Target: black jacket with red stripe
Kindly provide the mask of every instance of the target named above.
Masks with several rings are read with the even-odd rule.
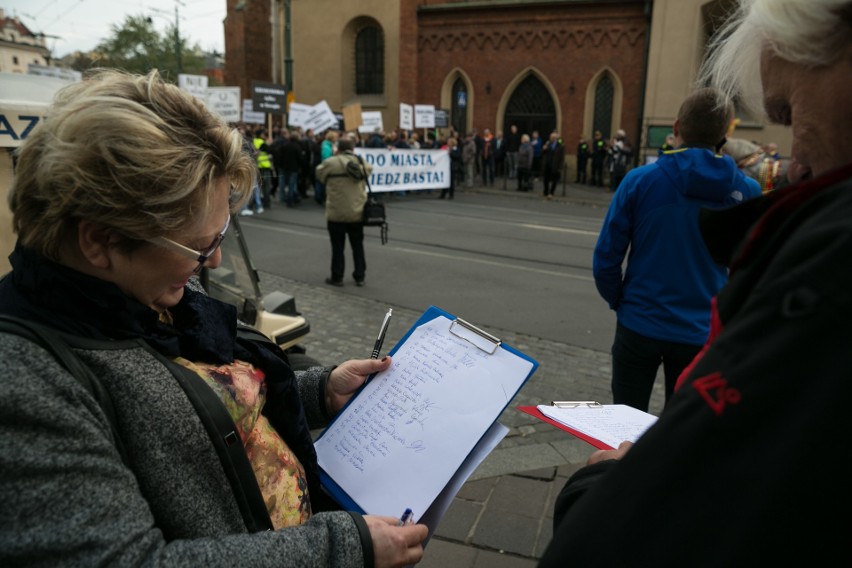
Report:
[[[579,470],[567,483],[556,503],[554,537],[539,566],[769,566],[849,564],[852,556],[849,545],[850,523],[844,519],[852,504],[852,461],[846,456],[852,388],[852,164],[811,181],[786,188],[726,210],[703,213],[701,230],[715,259],[731,263],[730,280],[714,302],[714,325],[708,345],[681,377],[677,391],[657,422],[620,461],[607,461]]]

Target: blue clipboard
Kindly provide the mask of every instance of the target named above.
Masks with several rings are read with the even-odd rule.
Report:
[[[539,363],[527,355],[506,344],[502,340],[451,314],[435,306],[430,306],[410,328],[397,344],[388,352],[392,356],[407,342],[412,334],[421,326],[440,316],[447,318],[450,322],[450,333],[463,339],[477,349],[489,354],[494,354],[499,348],[531,363],[531,369],[499,413],[494,416],[495,423],[517,393],[526,383],[538,367]],[[366,511],[335,482],[327,472],[320,467],[320,478],[322,486],[343,509],[366,515]],[[373,377],[372,375],[318,437],[317,442],[325,435],[337,420],[356,399]]]

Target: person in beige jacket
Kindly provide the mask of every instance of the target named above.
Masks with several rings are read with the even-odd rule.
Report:
[[[366,263],[363,244],[363,210],[367,197],[365,185],[365,177],[370,175],[373,167],[353,153],[353,141],[345,137],[338,140],[338,151],[336,155],[325,160],[316,169],[316,178],[326,186],[326,212],[327,226],[332,248],[331,276],[324,281],[332,286],[342,286],[345,267],[345,258],[344,249],[347,235],[352,249],[354,266],[353,277],[357,286],[364,286]]]

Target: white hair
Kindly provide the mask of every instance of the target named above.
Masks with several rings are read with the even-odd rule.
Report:
[[[737,99],[751,111],[757,114],[761,112],[762,87],[760,81],[760,59],[764,45],[785,60],[808,67],[819,67],[834,64],[852,37],[852,0],[739,0],[739,6],[726,23],[714,36],[708,47],[708,54],[697,79],[699,85],[712,85],[733,99]]]

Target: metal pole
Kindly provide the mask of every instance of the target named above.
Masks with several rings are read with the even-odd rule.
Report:
[[[178,4],[176,1],[175,8],[175,51],[178,73],[182,73],[182,54],[179,31],[179,21]]]
[[[291,47],[291,0],[284,0],[285,16],[285,85],[288,91],[293,91],[293,86],[292,69],[293,63]]]

